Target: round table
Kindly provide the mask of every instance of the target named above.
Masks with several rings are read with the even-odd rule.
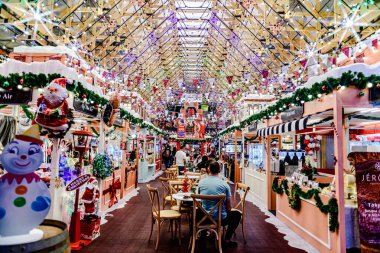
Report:
[[[172,198],[178,201],[188,202],[192,202],[194,200],[190,197],[193,193],[192,192],[188,192],[186,193],[180,193],[172,194]]]
[[[200,176],[192,175],[187,176],[188,179],[194,180],[195,179],[196,180],[200,178]],[[177,175],[177,179],[185,179],[185,176],[183,175],[179,175],[178,177]]]

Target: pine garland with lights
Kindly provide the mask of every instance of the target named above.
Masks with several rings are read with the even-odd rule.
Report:
[[[337,231],[339,227],[338,216],[338,208],[337,199],[333,197],[329,199],[328,204],[324,205],[319,195],[319,190],[315,189],[310,189],[306,192],[302,191],[299,185],[293,184],[289,191],[288,180],[284,178],[279,185],[279,178],[277,177],[273,179],[272,189],[276,194],[281,194],[285,193],[288,197],[289,206],[295,210],[300,210],[301,204],[301,198],[306,199],[310,199],[314,197],[315,202],[316,200],[316,205],[322,213],[328,214],[330,215],[329,220],[329,230],[333,232]]]
[[[93,175],[98,178],[100,178],[103,180],[108,177],[111,176],[114,169],[112,162],[109,155],[107,154],[100,154],[96,155],[92,163],[93,169]]]
[[[18,89],[40,89],[44,88],[49,85],[50,82],[57,78],[63,78],[64,76],[57,74],[47,74],[39,73],[41,74],[27,73],[23,72],[22,74],[16,73],[12,73],[8,76],[4,76],[0,75],[0,88],[7,90]],[[67,90],[73,93],[77,97],[82,98],[86,98],[87,101],[95,106],[104,107],[108,102],[108,100],[100,96],[93,91],[87,89],[79,82],[74,81],[66,85]],[[121,108],[120,111],[120,115],[124,120],[128,120],[132,125],[138,125],[142,128],[147,128],[152,131],[160,135],[163,135],[163,131],[152,125],[133,115],[127,111]],[[29,118],[34,119],[33,118],[27,115]]]
[[[220,131],[218,135],[220,136],[245,128],[253,122],[257,122],[263,119],[268,119],[287,109],[292,106],[300,106],[306,102],[312,101],[319,98],[323,95],[329,94],[336,90],[351,86],[356,88],[361,91],[358,94],[360,97],[364,95],[363,89],[368,88],[374,91],[379,91],[380,89],[376,84],[380,84],[380,75],[374,75],[366,76],[361,72],[355,72],[350,71],[342,73],[341,78],[334,78],[330,77],[320,82],[315,83],[309,88],[304,87],[296,90],[292,95],[292,96],[280,99],[273,105],[268,107],[264,110],[252,115],[240,122],[238,126],[234,125],[226,128],[224,130]]]

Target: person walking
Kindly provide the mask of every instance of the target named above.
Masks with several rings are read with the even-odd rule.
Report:
[[[163,162],[165,166],[165,170],[170,167],[171,152],[169,147],[166,145],[163,151],[162,156]]]
[[[184,171],[187,160],[186,153],[184,152],[185,146],[182,144],[180,148],[181,149],[177,151],[175,155],[176,165],[177,165],[179,170],[179,174],[182,175],[184,174]]]

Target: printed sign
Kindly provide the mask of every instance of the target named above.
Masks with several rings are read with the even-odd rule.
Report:
[[[186,135],[186,124],[181,124],[181,122],[178,126],[177,131],[177,137],[180,138],[184,138]]]
[[[355,168],[356,174],[357,197],[358,203],[358,210],[359,226],[361,250],[363,252],[380,252],[380,197],[379,193],[380,189],[380,152],[353,152],[348,155],[348,159]]]
[[[13,105],[27,105],[31,100],[32,102],[32,91],[31,89],[27,91],[23,90],[14,89],[10,90],[6,90],[0,91],[0,104]]]
[[[281,113],[281,118],[282,122],[288,122],[300,119],[303,115],[303,106],[299,106],[297,107],[293,107],[288,110]]]
[[[73,106],[75,110],[82,113],[93,117],[97,117],[98,113],[98,111],[97,107],[94,106],[89,103],[85,102],[77,97],[74,97]]]
[[[91,175],[89,174],[84,174],[75,179],[68,184],[66,188],[66,191],[71,191],[75,190],[79,188],[83,185],[90,179]]]

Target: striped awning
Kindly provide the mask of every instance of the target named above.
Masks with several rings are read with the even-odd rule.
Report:
[[[290,132],[298,130],[302,130],[306,128],[307,126],[308,117],[306,117],[301,119],[290,122],[280,124],[265,128],[259,129],[257,132],[257,136],[266,136],[270,135],[281,134],[286,132]]]

